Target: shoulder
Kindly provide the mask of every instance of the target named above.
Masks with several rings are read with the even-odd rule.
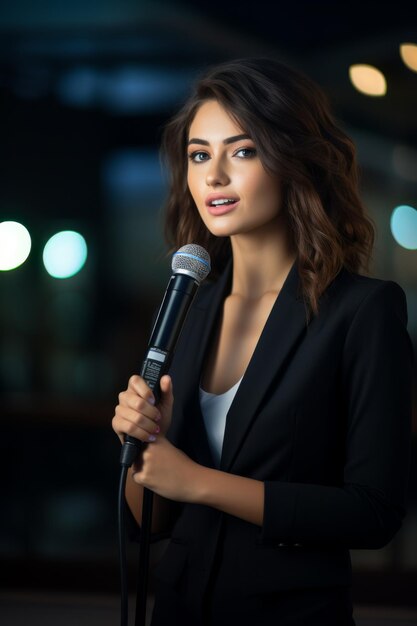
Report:
[[[345,336],[344,349],[349,356],[364,354],[368,360],[370,353],[382,360],[398,355],[398,362],[403,366],[408,358],[414,359],[414,350],[410,336],[407,330],[408,315],[406,295],[402,287],[395,281],[371,277],[353,273],[343,270],[338,281],[334,286],[334,291],[338,293],[336,299],[341,313],[344,317]]]
[[[344,308],[351,318],[362,312],[381,315],[385,311],[390,311],[396,314],[403,322],[407,323],[407,306],[406,295],[403,289],[397,282],[350,272],[344,267],[325,292],[326,294],[325,298],[335,302]]]
[[[366,351],[370,344],[374,346],[380,345],[382,350],[384,346],[397,342],[403,346],[407,344],[406,350],[410,351],[411,339],[407,330],[408,316],[406,295],[403,289],[397,282],[350,272],[344,267],[328,287],[320,299],[318,314],[311,324],[311,330],[330,335],[337,335],[343,338],[344,348],[349,350],[352,345],[355,351]]]

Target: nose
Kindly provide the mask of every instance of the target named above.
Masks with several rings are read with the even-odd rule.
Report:
[[[219,159],[212,158],[210,161],[210,164],[206,174],[206,184],[211,187],[227,185],[230,181],[229,177],[223,162]]]

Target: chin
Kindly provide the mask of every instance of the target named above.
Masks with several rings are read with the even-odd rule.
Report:
[[[216,237],[231,237],[231,236],[240,234],[242,231],[239,229],[235,229],[228,227],[218,227],[208,226],[206,225],[207,228],[212,235]]]
[[[220,237],[227,237],[236,234],[236,228],[230,227],[232,226],[226,224],[214,223],[210,220],[211,221],[203,221],[207,229],[213,236]]]

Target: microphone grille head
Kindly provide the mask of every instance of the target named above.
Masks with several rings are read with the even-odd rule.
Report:
[[[209,273],[211,268],[210,261],[210,257],[207,251],[202,247],[196,244],[187,244],[176,251],[173,256],[171,265],[173,273],[182,273],[190,275],[193,278],[199,283],[205,279]]]

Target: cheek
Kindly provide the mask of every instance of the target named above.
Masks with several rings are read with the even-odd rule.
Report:
[[[274,213],[278,211],[281,206],[281,189],[279,183],[269,177],[257,175],[259,176],[253,176],[247,188],[253,200],[268,213]]]
[[[265,186],[263,191],[264,195],[264,202],[265,206],[270,213],[274,214],[278,213],[281,207],[281,195],[280,190],[275,189],[275,185],[268,188]]]

